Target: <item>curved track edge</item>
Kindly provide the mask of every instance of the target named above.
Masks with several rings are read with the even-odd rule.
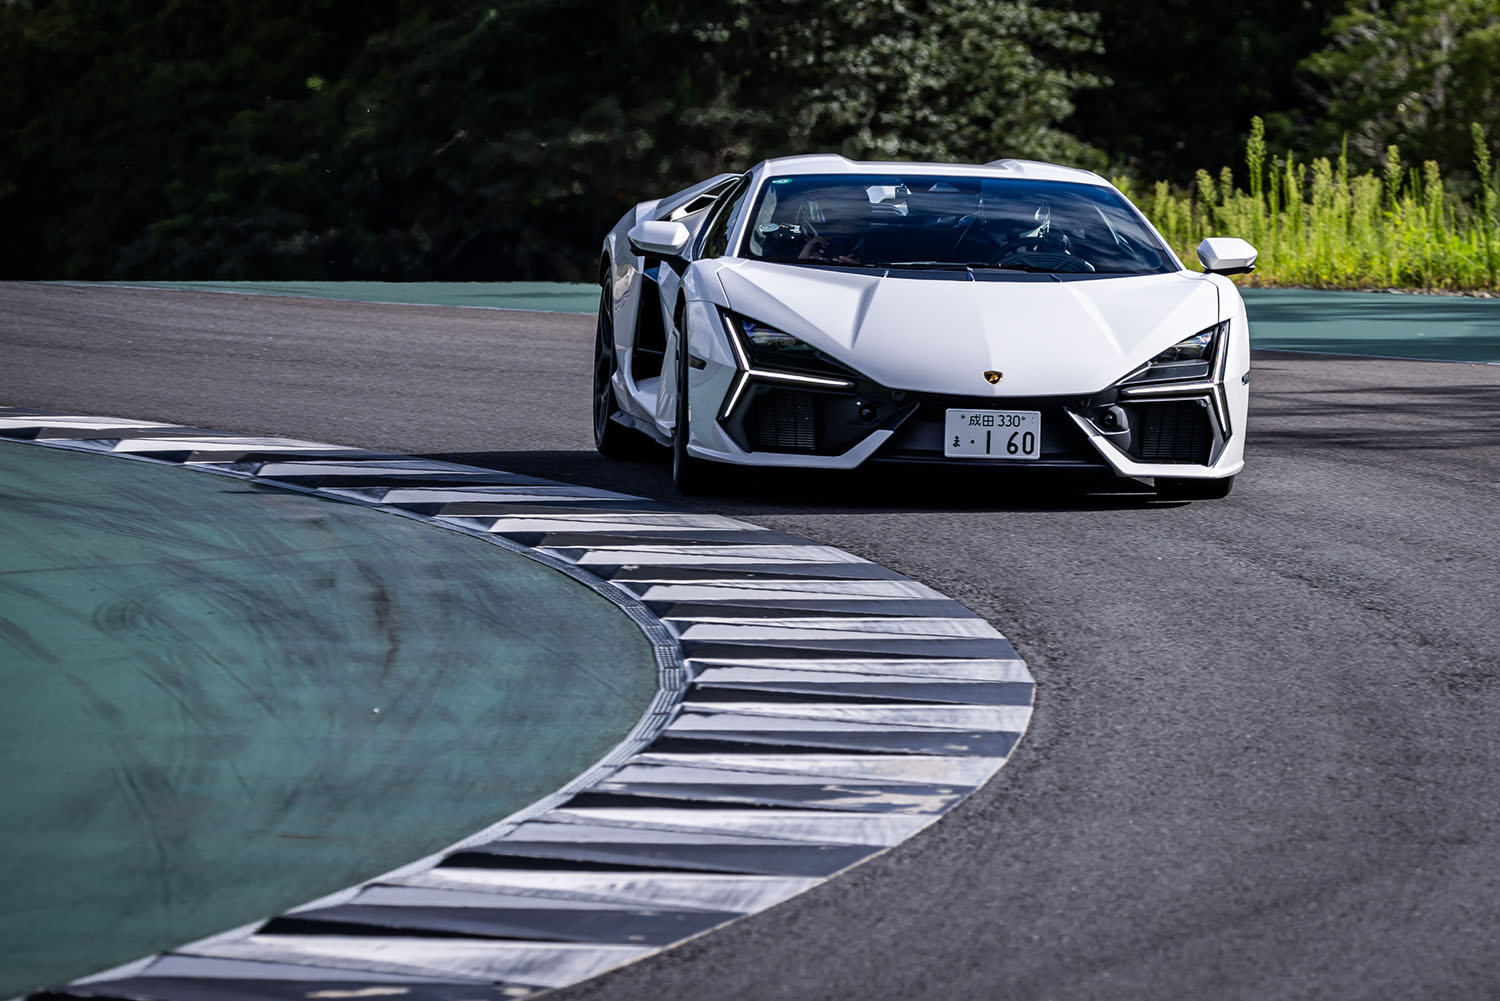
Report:
[[[160,999],[352,997],[394,993],[412,1001],[523,997],[572,984],[639,960],[805,891],[915,835],[989,780],[1006,761],[1029,723],[1035,683],[1010,643],[983,618],[927,586],[850,553],[723,516],[690,512],[648,499],[479,467],[291,439],[261,437],[166,424],[0,407],[0,438],[172,464],[379,509],[479,537],[564,572],[620,606],[645,632],[657,655],[659,691],[632,732],[600,762],[550,796],[433,855],[287,912],[38,994],[32,998]]]

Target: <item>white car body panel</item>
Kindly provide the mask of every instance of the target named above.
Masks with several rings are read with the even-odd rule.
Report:
[[[734,465],[775,467],[782,468],[814,468],[836,470],[857,469],[891,438],[891,431],[880,430],[875,432],[845,452],[831,456],[787,454],[783,453],[746,451],[731,443],[722,450],[715,450],[706,444],[694,443],[689,446],[691,454],[697,457]],[[717,433],[711,429],[707,438],[717,437]]]
[[[681,314],[688,342],[688,454],[729,464],[850,469],[876,456],[901,430],[875,426],[851,447],[827,455],[752,450],[737,442],[720,418],[743,381],[744,359],[731,342],[725,312],[744,316],[797,337],[881,388],[1008,408],[1007,401],[1055,397],[1098,466],[1123,477],[1224,478],[1242,470],[1248,405],[1249,327],[1235,284],[1220,275],[1189,271],[1167,250],[1175,271],[1119,276],[1035,275],[976,281],[965,275],[868,272],[763,261],[733,256],[697,259],[700,229],[714,213],[683,215],[708,193],[728,191],[738,176],[725,174],[662,199],[642,202],[627,213],[605,238],[600,273],[613,307],[613,344],[619,366],[611,378],[619,411],[614,419],[666,443],[676,434]],[[1112,394],[1122,381],[1178,342],[1227,320],[1230,330],[1217,361],[1218,389],[1152,395],[1151,400],[1189,400],[1215,415],[1220,434],[1210,460],[1201,463],[1139,461],[1113,442],[1121,439],[1092,422],[1094,411],[1065,402]],[[1069,167],[1012,160],[985,165],[855,163],[838,156],[820,155],[765,161],[747,172],[749,191],[729,232],[730,251],[742,245],[758,191],[775,178],[803,174],[884,173],[1006,177],[1113,187],[1095,175]],[[680,220],[695,232],[683,260],[659,264],[651,274],[624,234],[637,223],[655,219]],[[662,317],[661,369],[638,379],[633,373],[638,326],[647,309]],[[1003,373],[997,382],[986,381],[985,372]],[[1142,215],[1140,224],[1160,239]]]
[[[1087,394],[1100,391],[1192,332],[1218,323],[1219,292],[1203,275],[1187,272],[1103,279],[1019,283],[883,277],[748,261],[730,261],[718,270],[728,308],[778,328],[840,358],[858,357],[860,370],[882,384],[922,392],[994,397]],[[1001,383],[989,385],[981,374],[988,369],[1003,372]]]

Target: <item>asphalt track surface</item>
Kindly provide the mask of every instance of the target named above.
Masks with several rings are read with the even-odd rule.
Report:
[[[836,881],[707,938],[564,992],[574,999],[697,998],[1479,998],[1500,986],[1500,776],[1497,620],[1500,616],[1500,367],[1264,354],[1255,357],[1248,469],[1227,501],[1164,506],[1145,493],[1085,493],[1076,482],[979,476],[761,477],[697,506],[806,536],[881,562],[963,601],[1011,636],[1040,684],[1033,727],[995,781],[922,835]],[[583,317],[112,289],[0,285],[0,402],[310,438],[448,458],[660,497],[672,497],[666,462],[608,463],[593,454],[588,428],[591,321]]]

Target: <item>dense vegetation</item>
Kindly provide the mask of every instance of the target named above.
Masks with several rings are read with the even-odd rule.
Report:
[[[1305,164],[1290,156],[1268,161],[1263,122],[1255,118],[1246,150],[1247,190],[1236,186],[1232,169],[1223,167],[1217,177],[1199,169],[1191,193],[1174,193],[1167,182],[1158,182],[1150,193],[1135,191],[1128,176],[1115,183],[1134,197],[1185,262],[1196,262],[1194,248],[1205,233],[1232,234],[1250,240],[1261,253],[1261,267],[1241,282],[1253,285],[1292,285],[1323,288],[1378,287],[1453,291],[1500,288],[1500,193],[1495,185],[1474,186],[1472,200],[1455,196],[1447,188],[1439,164],[1429,159],[1419,166],[1404,164],[1399,146],[1389,145],[1381,172],[1352,173],[1347,147],[1335,158],[1319,157]],[[1474,177],[1493,177],[1487,138],[1481,125],[1472,125]]]
[[[0,0],[0,277],[509,279],[590,277],[598,236],[634,200],[775,154],[833,149],[858,157],[979,161],[1014,155],[1076,162],[1121,177],[1179,246],[1214,228],[1261,242],[1266,277],[1301,283],[1496,287],[1493,143],[1500,134],[1500,0],[1248,0],[1236,5],[1100,0],[664,0],[628,6],[569,0]],[[1226,174],[1198,171],[1232,159],[1257,115],[1251,160]],[[1392,144],[1420,167],[1388,166]]]

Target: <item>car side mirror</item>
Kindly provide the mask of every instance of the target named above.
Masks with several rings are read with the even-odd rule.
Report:
[[[1197,254],[1206,273],[1229,275],[1248,273],[1254,270],[1258,254],[1256,248],[1242,239],[1226,237],[1204,238],[1197,249]]]
[[[691,237],[689,229],[679,222],[649,220],[637,224],[628,231],[628,240],[633,250],[639,254],[667,258],[680,257]]]

